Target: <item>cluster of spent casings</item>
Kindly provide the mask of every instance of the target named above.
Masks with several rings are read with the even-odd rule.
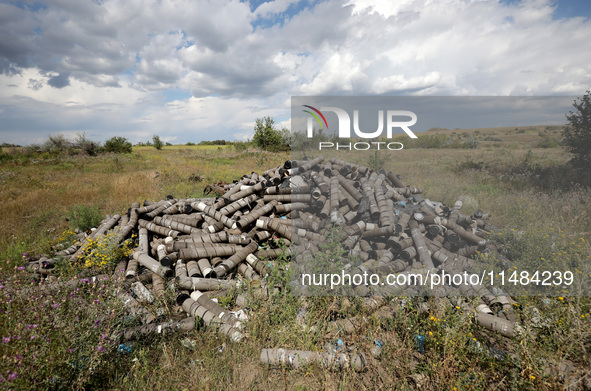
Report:
[[[288,177],[274,192],[280,194],[281,198],[263,197],[268,202],[274,199],[283,204],[290,220],[263,218],[258,227],[270,227],[270,221],[280,225],[271,229],[291,242],[292,260],[296,260],[296,265],[292,266],[296,281],[303,281],[302,276],[309,271],[307,267],[316,263],[315,255],[325,253],[328,230],[338,227],[339,233],[336,240],[344,250],[344,273],[349,275],[369,273],[383,276],[389,274],[428,275],[458,275],[475,271],[474,256],[478,253],[491,253],[500,264],[506,264],[507,260],[487,237],[494,228],[486,222],[487,215],[478,210],[470,215],[461,213],[465,198],[459,196],[452,207],[422,197],[422,189],[407,186],[399,175],[378,171],[340,160],[317,158],[304,161],[290,161],[275,173]],[[464,280],[460,283],[443,283],[435,287],[419,284],[416,280],[404,286],[390,285],[355,284],[348,293],[363,296],[393,296],[432,295],[452,298],[453,305],[473,313],[478,324],[507,336],[513,335],[519,328],[514,310],[515,302],[501,290]],[[316,295],[313,286],[297,286],[302,294]],[[457,297],[475,298],[476,304],[473,308]],[[331,294],[325,289],[322,294]]]
[[[272,259],[291,252],[304,259],[311,259],[325,241],[326,233],[331,227],[340,226],[340,241],[350,256],[359,260],[358,264],[349,264],[350,271],[405,273],[412,271],[461,271],[472,268],[475,251],[496,251],[485,237],[490,229],[481,210],[469,215],[461,214],[462,198],[458,199],[452,208],[422,197],[420,188],[407,187],[398,176],[336,159],[318,158],[299,161],[292,160],[262,173],[245,175],[237,182],[223,186],[223,195],[217,198],[183,199],[168,198],[157,202],[133,203],[126,214],[107,217],[89,236],[94,238],[116,229],[120,244],[134,233],[138,235],[138,245],[129,260],[124,260],[116,267],[115,276],[128,282],[128,289],[120,293],[121,300],[145,325],[125,332],[125,338],[135,338],[149,334],[188,329],[191,323],[181,318],[162,320],[163,312],[148,311],[148,303],[164,296],[167,287],[174,287],[177,313],[201,319],[208,326],[236,341],[243,338],[240,322],[234,315],[211,299],[212,292],[234,288],[243,279],[254,281],[258,287],[238,296],[236,304],[244,307],[250,298],[263,299],[269,294],[265,276]],[[478,323],[507,335],[513,333],[515,319],[511,309],[513,301],[500,291],[491,292],[485,288],[466,285],[443,287],[446,295],[481,297],[483,302],[475,310]],[[355,286],[355,293],[364,296],[397,294],[386,286],[381,291],[370,286]],[[83,238],[76,246],[58,252],[58,257],[78,260],[82,254]],[[31,262],[28,268],[37,273],[48,273],[55,258]]]

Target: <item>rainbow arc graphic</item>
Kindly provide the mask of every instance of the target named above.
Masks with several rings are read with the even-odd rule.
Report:
[[[324,116],[321,112],[321,111],[311,106],[307,105],[303,105],[303,106],[308,108],[312,110],[313,111],[307,110],[302,110],[305,112],[311,115],[317,120],[319,124],[321,129],[323,129],[323,124],[320,119],[321,117],[326,127],[326,129],[328,129],[328,125],[326,120]]]

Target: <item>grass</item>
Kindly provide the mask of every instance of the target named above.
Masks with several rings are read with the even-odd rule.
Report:
[[[118,352],[113,333],[140,322],[129,317],[114,299],[110,284],[90,284],[81,280],[55,291],[40,291],[21,268],[24,253],[48,253],[53,245],[72,240],[65,217],[78,204],[97,206],[103,215],[121,213],[134,201],[157,200],[171,194],[177,197],[200,197],[206,184],[221,181],[230,182],[251,171],[259,172],[285,162],[290,154],[240,150],[227,146],[165,146],[160,152],[151,147],[134,147],[133,154],[121,155],[16,158],[3,162],[0,171],[0,196],[4,202],[0,238],[0,284],[4,298],[0,304],[0,379],[3,385],[17,389],[217,389],[271,390],[358,389],[557,389],[566,385],[557,370],[560,363],[571,362],[578,379],[591,367],[591,303],[588,297],[519,297],[517,309],[527,332],[510,340],[478,327],[445,299],[377,298],[379,305],[371,306],[361,298],[310,297],[303,300],[290,294],[279,261],[270,272],[272,283],[281,288],[265,300],[254,300],[249,303],[245,342],[232,343],[203,328],[181,335],[163,335],[133,343],[129,352]],[[564,165],[569,158],[559,147],[541,148],[531,147],[557,129],[480,129],[478,134],[455,130],[462,141],[471,136],[481,141],[476,149],[408,149],[372,157],[362,153],[347,153],[346,160],[380,166],[401,175],[407,185],[422,187],[424,197],[452,205],[458,195],[467,195],[463,213],[480,209],[491,214],[490,221],[502,232],[496,240],[525,262],[554,263],[576,258],[581,265],[589,265],[591,232],[591,192],[584,178]],[[353,351],[366,352],[368,363],[366,372],[330,371],[313,364],[297,370],[268,367],[259,363],[260,349],[278,347],[317,351],[339,338]],[[357,318],[355,333],[349,334],[334,327],[335,320]],[[92,264],[96,271],[112,272],[114,260],[105,255]],[[368,354],[377,339],[384,344],[379,358]],[[220,303],[232,303],[239,291],[233,291],[220,298]],[[493,358],[490,347],[506,352],[504,359]],[[66,279],[85,269],[81,264],[78,269],[63,271]],[[418,352],[417,335],[425,337],[424,353]],[[182,345],[184,337],[196,343],[193,349]],[[202,182],[188,181],[191,174],[204,177]],[[33,289],[35,294],[19,295],[17,290]],[[589,378],[577,382],[581,388]]]

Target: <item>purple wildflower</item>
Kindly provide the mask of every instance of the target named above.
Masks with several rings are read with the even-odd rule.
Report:
[[[3,337],[2,339],[2,343],[8,343],[10,341],[10,337]]]
[[[107,350],[101,345],[100,345],[97,347],[97,351],[101,352],[105,352]]]
[[[25,266],[19,266],[21,267],[17,267],[17,270],[25,270]]]
[[[13,373],[9,373],[8,377],[8,381],[10,381],[15,380],[18,376],[17,372],[11,372]]]
[[[60,306],[60,304],[58,303],[56,303],[50,306],[54,309]]]

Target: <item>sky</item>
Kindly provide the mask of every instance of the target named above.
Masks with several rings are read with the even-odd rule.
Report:
[[[587,0],[318,0],[232,1],[214,0],[65,0],[0,1],[0,141],[24,145],[45,141],[50,134],[73,136],[80,132],[99,142],[114,136],[124,136],[133,142],[148,141],[155,134],[174,144],[218,139],[245,140],[252,137],[255,119],[271,115],[279,127],[290,127],[290,103],[293,96],[582,96],[591,86],[591,2]]]

